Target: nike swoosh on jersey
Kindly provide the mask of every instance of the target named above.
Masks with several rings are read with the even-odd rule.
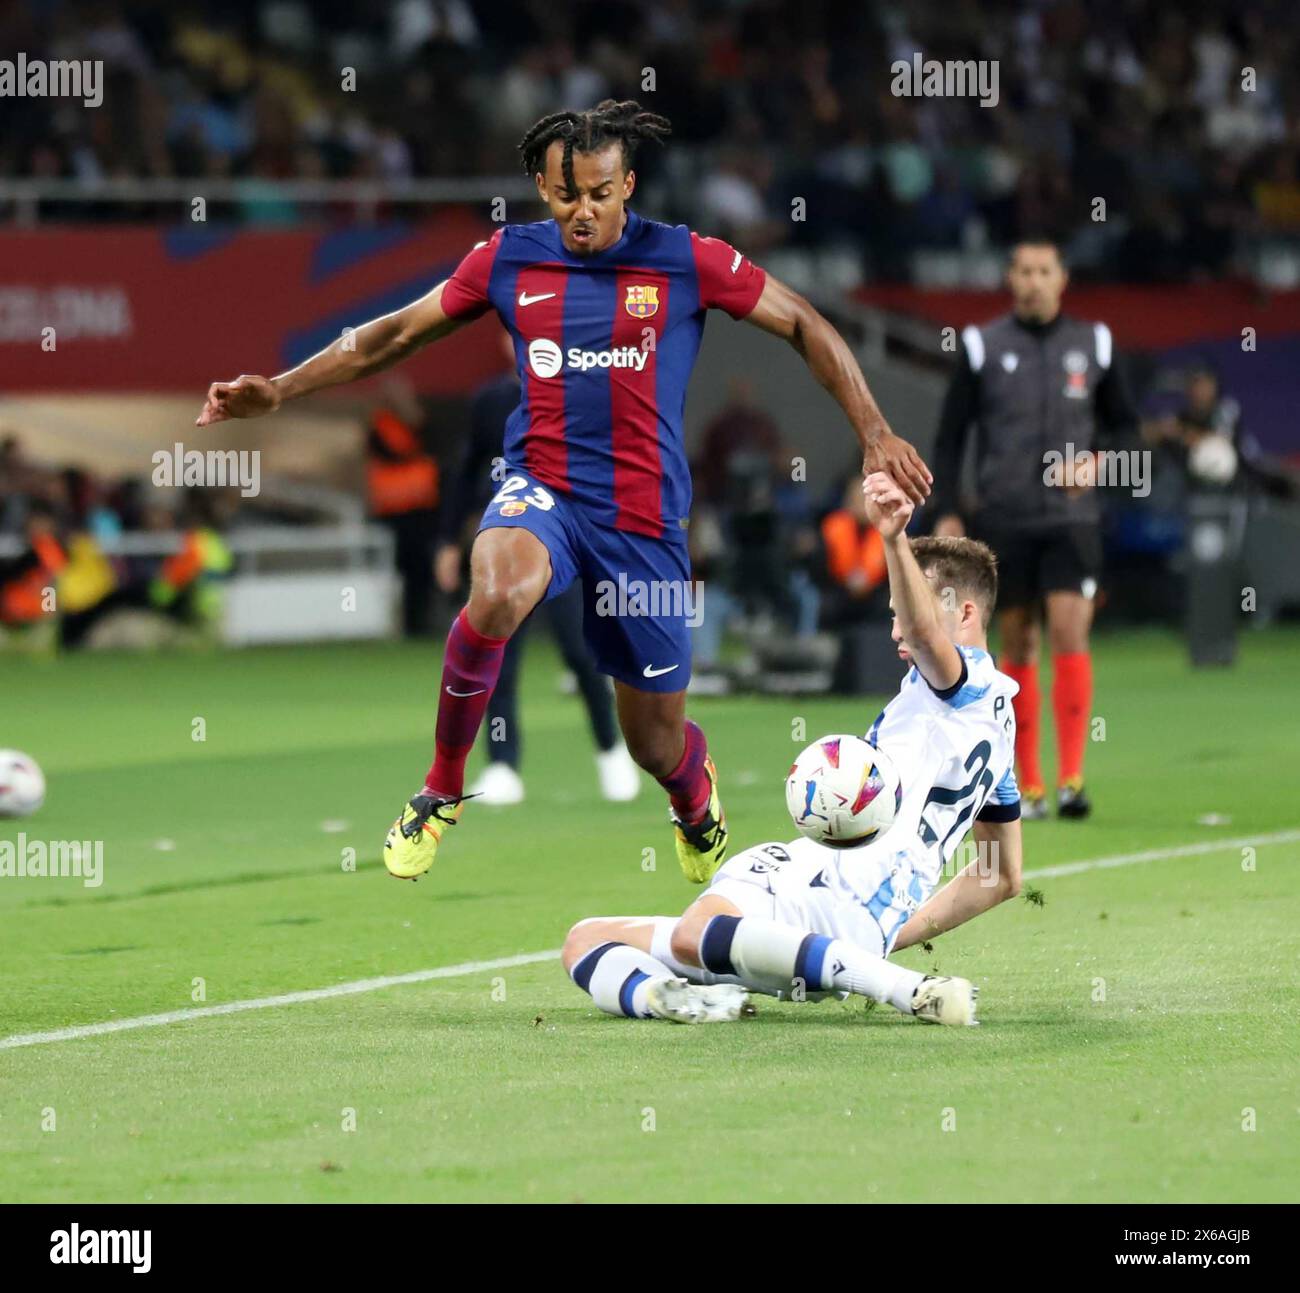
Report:
[[[463,692],[454,691],[449,685],[446,690],[449,695],[459,698],[465,698],[483,694],[488,689],[479,689],[475,691]]]
[[[548,299],[555,297],[557,293],[550,293],[530,295],[526,292],[521,292],[518,298],[518,305],[522,307]]]
[[[672,665],[658,668],[648,665],[643,668],[643,676],[647,678],[653,678],[672,671],[678,667],[677,663]]]

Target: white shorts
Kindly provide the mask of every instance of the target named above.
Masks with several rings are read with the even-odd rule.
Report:
[[[908,854],[878,849],[831,850],[804,838],[785,843],[766,843],[751,847],[729,859],[717,872],[707,892],[729,900],[746,916],[761,916],[829,937],[844,939],[877,956],[886,956],[901,926],[927,895],[916,880]]]

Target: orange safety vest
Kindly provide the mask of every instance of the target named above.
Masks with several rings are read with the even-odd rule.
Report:
[[[32,548],[38,559],[38,564],[0,587],[0,622],[15,624],[30,623],[46,617],[45,590],[67,563],[67,558],[58,542],[48,535],[41,535],[32,540]]]
[[[371,428],[396,460],[371,454],[367,463],[368,496],[371,515],[383,517],[436,507],[439,495],[439,472],[437,462],[424,452],[414,432],[393,413],[383,409],[372,418]]]
[[[178,591],[183,589],[195,579],[203,569],[203,550],[200,537],[196,532],[190,531],[184,535],[181,550],[167,557],[161,566],[160,577],[172,588]]]
[[[822,521],[821,531],[827,554],[827,562],[830,573],[837,583],[846,584],[853,569],[861,569],[866,578],[866,589],[873,589],[885,579],[887,571],[883,538],[873,526],[860,526],[856,517],[846,510],[838,510],[827,515]]]

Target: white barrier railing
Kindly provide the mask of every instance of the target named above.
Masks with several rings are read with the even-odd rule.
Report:
[[[299,527],[263,526],[235,529],[222,537],[237,561],[236,570],[224,586],[221,635],[227,645],[238,646],[272,643],[383,638],[392,632],[399,585],[394,566],[394,540],[388,529],[375,525]],[[104,555],[127,557],[165,557],[179,550],[184,537],[180,532],[125,533],[99,542]],[[21,555],[26,546],[14,536],[0,536],[0,559]]]
[[[253,571],[265,565],[269,556],[291,557],[297,554],[319,554],[323,552],[338,552],[342,557],[338,569],[387,569],[393,565],[394,542],[391,534],[385,527],[374,525],[349,525],[345,526],[253,526],[234,529],[222,535],[226,547],[240,560],[241,569]],[[106,556],[143,557],[165,557],[180,550],[185,535],[180,531],[132,532],[98,539],[98,547]],[[20,557],[28,545],[16,536],[0,536],[0,559]]]

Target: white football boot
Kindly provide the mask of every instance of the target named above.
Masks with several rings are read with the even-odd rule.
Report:
[[[927,1022],[951,1026],[979,1026],[975,1015],[979,988],[963,977],[925,976],[912,995],[912,1014]]]
[[[482,804],[496,806],[507,806],[522,803],[525,798],[524,783],[516,770],[501,761],[488,764],[474,784],[466,797],[479,797]]]
[[[664,976],[651,980],[646,989],[646,1004],[655,1017],[683,1024],[694,1024],[737,1021],[747,1010],[748,994],[744,988],[735,984],[694,985],[679,977]]]
[[[641,787],[639,770],[622,741],[607,751],[598,752],[595,757],[601,793],[605,800],[613,802],[627,802],[635,799],[639,794]]]

